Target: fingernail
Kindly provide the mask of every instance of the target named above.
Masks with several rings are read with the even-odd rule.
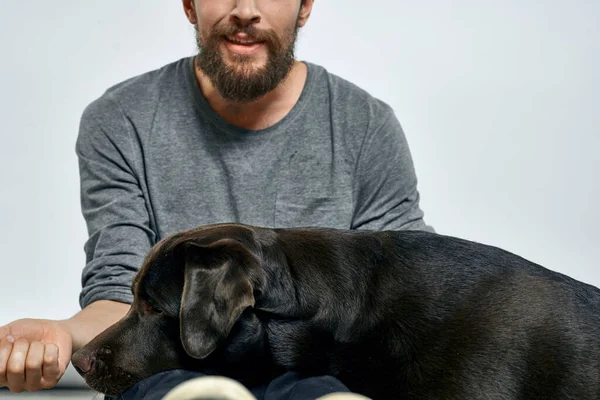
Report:
[[[13,343],[15,342],[15,338],[12,336],[8,336],[7,339],[9,343]]]

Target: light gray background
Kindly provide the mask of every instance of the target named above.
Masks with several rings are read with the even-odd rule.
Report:
[[[406,132],[414,157],[427,221],[440,232],[499,246],[583,281],[600,286],[600,210],[600,3],[596,0],[511,0],[499,1],[463,0],[404,2],[388,0],[317,0],[308,26],[301,31],[297,54],[302,59],[312,61],[355,83],[392,105]],[[82,109],[114,83],[194,53],[193,31],[184,16],[180,1],[105,0],[96,2],[0,0],[0,325],[21,317],[66,318],[77,311],[86,227],[80,213],[78,172],[74,146]],[[78,380],[71,373],[65,381]]]

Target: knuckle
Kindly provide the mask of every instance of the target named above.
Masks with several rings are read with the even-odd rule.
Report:
[[[54,343],[50,343],[46,345],[46,350],[54,351],[58,351],[58,346]]]
[[[53,364],[57,361],[57,357],[53,354],[45,354],[44,357],[44,363],[47,364]]]
[[[23,368],[22,364],[12,363],[7,368],[7,373],[13,375],[22,375],[24,371],[23,372]]]

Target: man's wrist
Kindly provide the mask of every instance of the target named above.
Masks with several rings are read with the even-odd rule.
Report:
[[[84,346],[96,336],[122,318],[130,308],[129,304],[114,301],[100,300],[89,305],[70,318],[58,321],[58,324],[71,335],[73,349],[73,353]]]
[[[72,343],[73,352],[74,352],[82,346],[76,339],[78,336],[75,331],[75,327],[73,322],[72,317],[68,319],[60,320],[56,321],[60,328],[66,331],[70,335]]]

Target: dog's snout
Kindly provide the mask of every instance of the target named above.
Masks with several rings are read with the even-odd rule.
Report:
[[[96,362],[95,357],[92,353],[81,351],[77,351],[72,358],[72,363],[75,368],[80,375],[84,375],[93,372]]]

